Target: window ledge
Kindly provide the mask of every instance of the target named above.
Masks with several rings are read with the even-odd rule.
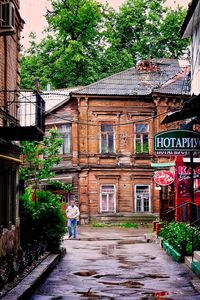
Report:
[[[107,158],[108,156],[109,158],[111,157],[115,157],[119,156],[115,153],[101,153],[100,152],[99,157]]]
[[[152,157],[152,155],[148,153],[139,153],[141,154],[138,153],[136,154],[134,154],[133,157],[138,158],[148,158]]]

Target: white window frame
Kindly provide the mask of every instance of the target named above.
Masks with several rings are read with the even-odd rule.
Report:
[[[103,213],[107,213],[105,212],[110,213],[108,212],[112,213],[116,213],[116,185],[114,184],[101,184],[100,187],[100,212]],[[102,209],[102,187],[106,187],[107,186],[113,186],[114,188],[114,209],[113,211],[103,210]],[[108,202],[108,199],[107,200]]]
[[[150,147],[149,142],[149,124],[147,123],[142,123],[138,122],[138,123],[136,122],[134,126],[134,153],[138,155],[143,154],[149,154],[149,145]],[[148,152],[144,152],[144,151],[143,138],[142,140],[141,139],[141,135],[143,135],[146,133],[141,133],[140,136],[141,143],[142,142],[142,149],[143,151],[142,151],[139,153],[136,152],[136,135],[140,133],[137,133],[136,130],[136,125],[146,125],[147,127],[146,135],[147,133],[148,135]]]
[[[151,211],[151,186],[146,184],[138,184],[134,186],[134,202],[135,212],[138,213],[150,213]],[[144,211],[144,199],[142,199],[142,203],[141,207],[142,209],[141,211],[137,211],[137,192],[136,194],[137,187],[142,187],[140,186],[148,187],[149,199],[149,211]]]
[[[70,155],[72,151],[72,125],[71,123],[68,123],[64,124],[59,124],[61,125],[57,126],[57,130],[60,136],[63,140],[63,143],[60,148],[60,155]],[[66,152],[64,152],[65,144],[65,135],[61,132],[59,132],[59,129],[63,126],[65,126],[69,128],[70,129],[69,132],[66,133],[69,134],[69,139],[70,143],[69,148],[69,152],[64,153]]]
[[[100,126],[100,132],[99,147],[100,151],[98,151],[102,154],[111,154],[116,152],[115,143],[115,137],[114,124],[112,123],[113,124],[107,123],[102,123]],[[110,151],[104,152],[102,152],[102,135],[101,126],[103,125],[112,125],[113,127],[113,152],[108,152]]]

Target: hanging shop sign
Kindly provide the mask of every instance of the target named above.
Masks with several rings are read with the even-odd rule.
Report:
[[[178,198],[186,198],[190,199],[191,181],[191,169],[188,165],[184,164],[182,165],[178,165],[177,168],[177,192]],[[200,198],[200,166],[199,164],[195,164],[194,166],[193,173],[194,183],[193,181],[194,191],[195,198]]]
[[[167,186],[173,183],[175,179],[175,175],[170,171],[166,170],[158,170],[160,171],[155,171],[154,174],[154,180],[157,185],[163,186]]]
[[[200,133],[198,132],[187,130],[171,130],[159,133],[154,136],[154,146],[155,154],[158,155],[185,155],[189,153],[187,152],[195,152],[200,151]]]

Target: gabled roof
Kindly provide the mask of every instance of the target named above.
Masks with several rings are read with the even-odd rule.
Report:
[[[200,17],[200,0],[192,0],[188,7],[188,9],[187,14],[181,27],[180,32],[182,36],[183,37],[187,37],[191,36],[194,29],[199,21]]]
[[[69,101],[70,97],[69,98],[70,93],[77,90],[78,89],[80,89],[80,87],[72,87],[74,88],[62,89],[46,91],[43,91],[41,94],[42,98],[45,100],[46,106],[46,114],[47,114]]]
[[[165,83],[182,71],[176,59],[155,59],[150,62],[157,67],[154,69],[145,70],[137,67],[133,67],[127,70],[113,75],[109,77],[91,84],[76,91],[71,93],[72,96],[84,95],[109,96],[132,96],[136,95],[141,96],[146,96],[151,94],[155,90],[157,90],[162,87],[164,83]],[[170,85],[163,90],[163,92],[175,95],[178,94],[182,94],[182,87],[183,79],[177,77],[177,82]],[[162,92],[161,88],[159,92]]]

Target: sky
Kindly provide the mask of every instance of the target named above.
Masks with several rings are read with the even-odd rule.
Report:
[[[42,36],[42,31],[43,29],[46,25],[46,21],[44,16],[46,11],[46,8],[49,7],[49,0],[22,0],[20,1],[21,7],[21,15],[25,22],[24,29],[23,29],[21,42],[23,46],[27,48],[28,47],[28,43],[29,37],[30,32],[35,32],[38,40],[40,40]],[[178,4],[179,4],[187,8],[188,4],[191,0],[166,0],[166,4],[172,7],[173,7]],[[114,8],[116,9],[126,0],[98,0],[103,3],[107,2]]]

